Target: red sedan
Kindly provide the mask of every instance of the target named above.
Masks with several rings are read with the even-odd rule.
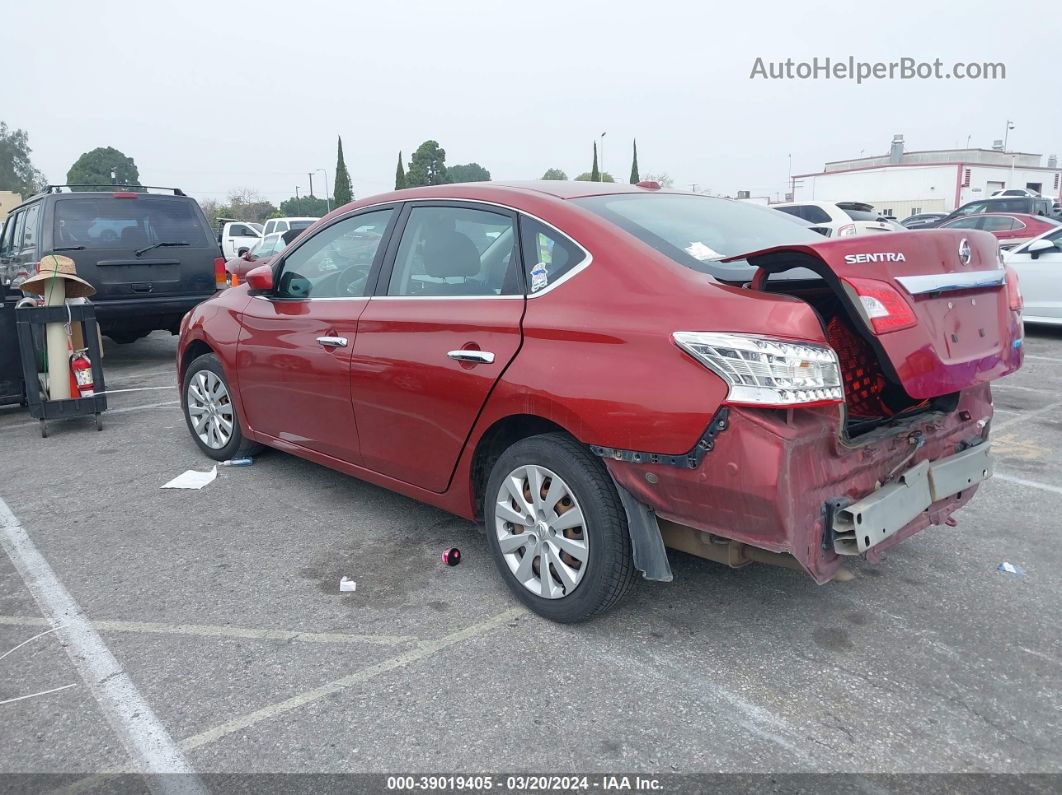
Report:
[[[852,555],[878,561],[883,550],[930,525],[945,523],[989,474],[990,381],[1017,370],[1022,361],[1020,299],[1013,276],[999,264],[996,241],[984,232],[930,231],[826,240],[786,214],[729,200],[615,184],[544,182],[439,186],[401,191],[348,204],[318,222],[272,261],[189,313],[182,323],[178,363],[183,407],[194,442],[210,457],[221,461],[266,444],[481,522],[504,582],[532,609],[556,621],[582,620],[617,603],[640,570],[647,579],[671,580],[666,546],[737,566],[755,560],[800,566],[822,584]]]
[[[941,225],[940,229],[980,230],[991,232],[999,241],[1002,248],[1011,248],[1038,236],[1052,229],[1062,226],[1058,221],[1042,216],[1017,213],[984,213],[959,218]]]

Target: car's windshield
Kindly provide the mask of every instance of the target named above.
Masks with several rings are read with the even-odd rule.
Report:
[[[302,230],[308,228],[314,223],[316,219],[310,219],[308,220],[296,220],[290,221],[289,226],[290,230]]]
[[[257,258],[263,258],[270,257],[281,251],[285,246],[282,235],[278,233],[274,233],[262,238],[251,250],[251,254]]]
[[[683,266],[727,280],[750,278],[754,270],[744,260],[722,263],[721,259],[780,245],[823,242],[822,235],[811,230],[805,222],[768,208],[732,200],[688,194],[615,194],[574,199],[573,201],[613,223]]]
[[[75,195],[57,200],[55,204],[54,241],[55,247],[72,246],[83,246],[87,249],[118,248],[139,249],[162,242],[185,243],[192,247],[204,247],[210,244],[207,227],[202,223],[193,200],[189,199],[151,195],[141,195],[136,198],[80,197]]]

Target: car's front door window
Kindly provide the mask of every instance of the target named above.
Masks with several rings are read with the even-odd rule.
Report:
[[[274,297],[285,299],[359,297],[364,295],[368,277],[393,212],[392,207],[366,213],[344,219],[317,232],[283,260]]]
[[[506,214],[464,207],[413,207],[410,212],[396,257],[387,292],[389,296],[435,297],[519,295],[523,291],[522,278],[516,269],[515,238],[512,216]]]

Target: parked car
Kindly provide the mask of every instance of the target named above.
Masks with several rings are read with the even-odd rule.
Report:
[[[844,237],[854,235],[897,231],[902,227],[875,211],[872,205],[856,202],[837,202],[806,201],[771,205],[771,208],[807,221],[820,230],[830,230],[828,237]]]
[[[228,219],[219,218],[219,241],[225,258],[234,258],[251,249],[262,240],[262,234],[252,223]]]
[[[266,221],[262,232],[263,236],[278,232],[281,233],[291,230],[304,230],[320,219],[316,217],[284,217],[269,219]]]
[[[1023,318],[1027,323],[1062,325],[1062,246],[1062,225],[1045,232],[1036,238],[1014,248],[1005,254],[1005,262],[1017,272],[1025,299]]]
[[[978,229],[990,232],[999,240],[1002,249],[1008,249],[1060,226],[1062,222],[1042,216],[1036,216],[1014,213],[984,213],[955,219],[939,226],[943,229]]]
[[[947,216],[947,213],[941,212],[928,212],[911,215],[900,222],[900,225],[907,229],[911,229],[930,228],[934,226],[940,221]]]
[[[528,607],[558,622],[582,620],[613,605],[629,587],[636,569],[653,580],[671,580],[665,545],[736,566],[759,559],[798,565],[823,584],[853,555],[877,561],[884,550],[932,524],[944,524],[992,472],[987,443],[992,413],[990,382],[1018,369],[1022,360],[1020,302],[1014,275],[1001,268],[995,238],[980,231],[900,232],[826,240],[791,217],[751,203],[618,184],[548,181],[432,186],[371,197],[339,208],[238,286],[193,309],[182,324],[177,358],[183,409],[192,439],[209,458],[223,460],[269,445],[485,524],[489,547],[504,581]]]
[[[74,260],[79,276],[97,288],[92,298],[102,332],[118,343],[129,343],[159,328],[176,334],[181,318],[187,311],[225,286],[224,261],[217,241],[197,202],[178,189],[140,186],[129,190],[71,191],[67,186],[53,185],[14,208],[6,222],[0,244],[0,267],[6,267],[14,287],[33,274],[41,258],[59,252]]]
[[[938,226],[964,216],[986,213],[1015,213],[1056,218],[1059,214],[1054,204],[1051,200],[1036,197],[997,197],[977,200],[965,203],[956,209],[932,226]]]
[[[245,277],[247,272],[256,267],[270,262],[275,255],[283,251],[287,244],[285,240],[286,235],[293,234],[297,236],[298,231],[290,230],[286,233],[272,233],[261,238],[255,246],[248,250],[243,251],[240,255],[227,260],[225,264],[226,271],[229,275],[229,284],[233,286],[238,285]]]
[[[991,195],[991,197],[1006,197],[1010,196],[1039,198],[1041,194],[1031,189],[1025,188],[1011,188],[1009,189],[1002,189],[994,191]]]

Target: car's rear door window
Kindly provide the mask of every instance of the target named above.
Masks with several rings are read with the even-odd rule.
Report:
[[[1014,227],[1015,219],[1005,216],[998,217],[988,216],[983,219],[983,223],[980,228],[986,231],[992,232],[1003,231],[1011,231]]]
[[[539,293],[556,284],[566,275],[587,259],[587,253],[572,241],[556,230],[536,220],[525,216],[520,219],[521,237],[527,288],[529,295]]]
[[[368,278],[394,212],[393,208],[386,208],[346,218],[330,225],[312,235],[286,257],[281,264],[275,297],[289,299],[344,298],[365,296]]]
[[[510,214],[464,207],[428,206],[412,208],[402,234],[386,294],[391,296],[438,297],[519,295],[524,290],[517,266],[513,218]]]
[[[21,247],[24,254],[35,253],[38,241],[40,202],[31,206],[26,211],[22,243]]]
[[[56,246],[82,246],[87,249],[136,249],[162,242],[183,243],[192,248],[209,247],[212,242],[193,199],[144,195],[136,198],[91,197],[65,197],[55,202],[54,239]]]

